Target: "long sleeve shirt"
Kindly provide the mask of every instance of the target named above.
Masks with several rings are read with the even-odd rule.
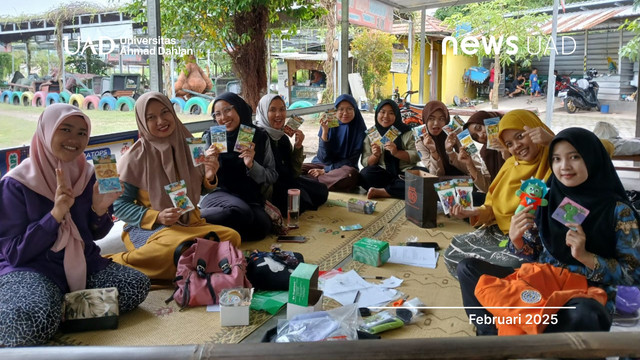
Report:
[[[399,165],[400,171],[402,172],[416,165],[416,163],[420,160],[413,136],[412,131],[408,131],[401,135],[403,147],[402,151],[406,151],[409,155],[409,161],[400,160]],[[365,137],[363,146],[363,150],[361,159],[361,163],[363,167],[369,166],[368,159],[372,154],[371,141],[369,137]],[[379,166],[386,169],[386,166],[384,156],[380,156],[378,163]],[[382,148],[383,153],[386,151]]]

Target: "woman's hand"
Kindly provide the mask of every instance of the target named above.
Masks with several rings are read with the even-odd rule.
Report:
[[[204,163],[205,169],[205,177],[210,183],[214,181],[218,170],[220,166],[219,159],[219,152],[216,146],[212,145],[205,152],[205,159]]]
[[[64,173],[62,169],[56,169],[56,176],[57,186],[55,195],[54,200],[54,206],[50,213],[56,219],[58,223],[61,223],[65,215],[69,212],[75,201],[71,189],[66,186],[64,179]]]
[[[303,145],[302,145],[305,138],[305,137],[304,133],[300,130],[296,130],[295,132],[294,139],[294,148],[297,149],[302,148]]]
[[[172,208],[168,208],[161,210],[155,222],[163,225],[170,226],[176,223],[179,219],[182,214],[182,209],[176,207]]]
[[[246,167],[249,169],[253,168],[254,163],[255,149],[255,145],[252,141],[249,145],[242,150],[238,158],[242,158]]]
[[[524,131],[523,135],[528,136],[535,144],[539,144],[544,146],[548,146],[551,142],[554,136],[541,127],[529,128],[528,126],[524,126]]]
[[[464,164],[469,168],[475,168],[475,166],[471,157],[468,153],[464,148],[461,148],[458,154],[457,155],[458,161]]]
[[[437,150],[435,142],[429,134],[425,134],[422,139],[424,145],[431,154],[437,153]]]
[[[371,144],[372,155],[377,158],[379,159],[381,157],[382,153],[381,147],[377,144]]]
[[[309,175],[316,178],[320,176],[325,174],[326,173],[324,169],[312,169],[308,171],[308,173]]]
[[[456,218],[461,219],[469,218],[469,217],[478,215],[478,213],[477,209],[464,209],[461,205],[456,203],[451,207],[450,211],[450,215]]]
[[[581,225],[573,223],[566,224],[569,229],[565,237],[566,245],[570,247],[572,256],[579,261],[591,269],[595,266],[593,256],[593,254],[587,251],[585,247],[586,243],[586,236]]]
[[[458,143],[459,141],[456,134],[452,131],[447,137],[445,141],[445,150],[449,153],[453,151],[454,151],[455,147]]]
[[[100,194],[99,191],[99,185],[96,180],[93,187],[92,203],[93,211],[99,216],[104,215],[108,210],[109,206],[111,206],[116,199],[122,195],[123,191]],[[125,188],[122,182],[120,182],[121,188]]]
[[[519,249],[523,247],[522,237],[526,230],[531,229],[534,224],[534,220],[535,216],[529,212],[533,209],[533,205],[529,205],[522,210],[518,213],[513,216],[512,215],[509,232],[509,237],[512,242]]]
[[[384,145],[384,149],[390,152],[392,156],[396,156],[398,152],[397,146],[394,142],[390,141],[389,141],[385,144]]]

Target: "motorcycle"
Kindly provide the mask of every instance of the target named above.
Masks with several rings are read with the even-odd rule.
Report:
[[[411,127],[415,127],[423,124],[422,118],[421,116],[424,105],[412,104],[406,100],[408,96],[419,92],[410,90],[404,93],[402,97],[401,97],[397,88],[396,88],[392,97],[392,99],[396,101],[400,109],[403,123],[407,124]]]
[[[597,82],[592,79],[597,75],[597,70],[593,69],[589,69],[587,72],[587,77],[579,80],[574,83],[567,84],[567,90],[558,94],[558,98],[564,98],[564,108],[569,113],[574,113],[579,109],[590,110],[594,108],[599,111],[600,109],[600,105],[597,96],[599,86]]]
[[[573,72],[573,71],[566,75],[558,75],[556,78],[555,83],[556,81],[555,88],[555,96],[558,96],[559,93],[564,91],[568,89],[568,84],[572,83],[571,82],[571,77],[570,77]]]

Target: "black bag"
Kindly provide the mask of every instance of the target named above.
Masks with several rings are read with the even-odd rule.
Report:
[[[304,261],[303,255],[299,253],[288,251],[281,251],[279,248],[273,246],[271,252],[263,252],[255,250],[251,253],[247,259],[247,277],[256,290],[289,290],[289,279],[291,274],[299,264]]]

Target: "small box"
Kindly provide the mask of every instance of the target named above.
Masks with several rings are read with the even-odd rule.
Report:
[[[437,206],[438,196],[434,188],[434,184],[439,181],[438,177],[427,172],[419,170],[405,170],[405,213],[408,220],[417,225],[424,228],[433,228],[437,227]]]
[[[240,289],[236,288],[237,289],[226,289],[221,292],[220,297],[220,318],[221,326],[241,326],[250,324],[249,315],[250,306],[253,293],[253,289],[244,288]]]
[[[304,263],[300,263],[291,275],[289,281],[289,296],[288,303],[298,305],[305,307],[308,306],[309,302],[310,290],[318,288],[318,277],[319,271],[317,265]]]
[[[387,242],[369,238],[363,238],[353,244],[353,250],[352,254],[353,260],[361,262],[369,265],[378,267],[387,262],[390,256],[389,242]]]
[[[361,200],[354,198],[350,198],[347,203],[347,211],[365,214],[372,214],[375,210],[376,204],[377,206],[377,201],[365,200]]]
[[[315,312],[323,310],[323,291],[316,289],[310,289],[309,291],[308,302],[306,306],[299,305],[290,303],[287,304],[287,320],[291,320],[295,316],[302,314]]]

